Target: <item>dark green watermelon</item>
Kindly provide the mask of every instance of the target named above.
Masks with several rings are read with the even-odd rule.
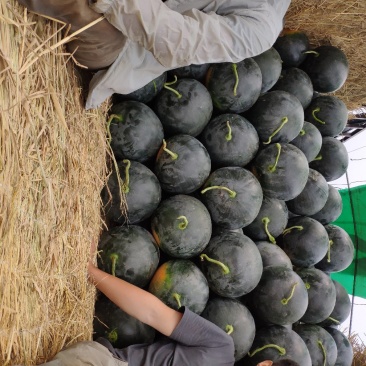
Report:
[[[208,281],[209,287],[218,295],[232,298],[241,296],[246,294],[253,290],[257,285],[261,277],[263,267],[260,254],[256,246],[252,240],[246,236],[241,234],[227,231],[212,237],[208,245],[200,256],[201,260],[202,269]]]
[[[124,160],[117,163],[122,185],[121,189],[126,201],[126,207],[121,208],[120,187],[117,175],[115,171],[112,173],[102,194],[103,201],[105,205],[105,211],[107,219],[113,222],[120,224],[127,222],[131,224],[140,222],[148,218],[153,213],[160,203],[161,197],[161,188],[157,178],[152,171],[142,164],[134,161]]]
[[[342,100],[332,95],[322,95],[313,99],[310,104],[305,110],[305,120],[315,125],[319,130],[323,136],[327,136],[334,137],[341,133],[346,126],[348,118],[348,108]]]
[[[328,198],[329,193],[329,189],[328,184],[324,177],[320,173],[313,169],[309,169],[309,176],[306,184],[302,192],[297,196],[291,200],[286,202],[288,208],[293,214],[308,216],[314,214],[319,211],[323,208]]]
[[[329,317],[335,305],[336,297],[336,292],[335,287],[330,277],[320,270],[315,268],[305,268],[297,270],[297,273],[304,282],[308,292],[309,300],[308,306],[304,315],[300,320],[301,322],[311,324],[319,323]]]
[[[284,91],[277,90],[266,93],[259,97],[255,104],[253,106],[246,114],[246,116],[256,129],[258,133],[259,137],[263,144],[269,144],[275,142],[279,142],[286,143],[294,139],[300,132],[303,126],[304,120],[304,111],[302,106],[298,99],[293,95]]]
[[[252,345],[255,335],[255,325],[253,317],[248,309],[237,300],[225,298],[215,297],[209,300],[201,316],[215,324],[229,334],[230,334],[233,339],[235,348],[235,352],[234,356],[236,361],[244,357]]]
[[[251,58],[247,58],[240,62],[236,63],[220,63],[212,65],[209,69],[206,78],[206,86],[210,93],[215,107],[219,110],[223,112],[241,113],[249,109],[259,97],[262,85],[262,76],[261,71],[257,63]]]
[[[113,228],[110,232],[106,234],[109,237],[104,242],[98,257],[98,267],[104,271],[122,279],[139,287],[145,287],[149,282],[157,269],[159,262],[159,249],[154,239],[150,233],[142,227],[134,225],[118,227]]]
[[[354,254],[354,246],[352,240],[349,235],[345,230],[340,227],[336,225],[329,224],[324,227],[328,231],[329,241],[329,251],[325,257],[318,263],[317,262],[316,267],[326,272],[337,272],[341,271],[345,269],[352,263]]]
[[[200,315],[207,303],[209,295],[209,289],[207,281],[205,277],[198,267],[192,262],[188,260],[178,259],[174,259],[166,262],[159,267],[155,273],[150,283],[148,290],[167,305],[177,310],[183,306],[187,307],[192,311]]]
[[[306,59],[300,66],[309,76],[313,84],[314,90],[321,93],[327,93],[334,92],[342,87],[347,78],[349,70],[349,66],[347,58],[343,51],[335,46],[327,45],[316,47],[314,50],[308,51]]]
[[[280,90],[285,91],[297,97],[304,109],[308,107],[313,97],[314,90],[313,89],[312,83],[308,75],[302,70],[298,68],[293,67],[291,68],[282,70],[282,72],[278,80],[271,90]]]
[[[306,184],[309,173],[309,167],[307,159],[300,149],[290,144],[271,144],[258,153],[253,162],[252,171],[259,181],[262,187],[264,195],[286,201],[294,198],[301,193]]]
[[[323,208],[315,214],[310,216],[315,219],[324,225],[328,224],[336,220],[340,215],[342,211],[343,205],[342,198],[338,190],[332,186],[333,185],[328,184],[329,188],[329,193],[327,201]]]
[[[204,205],[197,199],[193,197],[184,195],[177,195],[162,201],[160,205],[154,213],[151,220],[151,224],[152,232],[157,243],[162,250],[170,256],[178,258],[189,258],[199,254],[206,246],[210,239],[212,231],[212,225],[209,213]]]
[[[320,131],[313,125],[309,122],[305,121],[302,129],[297,137],[290,142],[293,145],[300,149],[305,155],[308,161],[309,162],[315,159],[318,155],[320,151],[322,143],[322,137]]]
[[[123,311],[107,298],[103,297],[99,297],[96,301],[93,328],[93,339],[95,340],[101,337],[107,338],[114,348],[124,348],[134,344],[151,343],[154,341],[155,335],[155,330],[151,327],[134,318]]]
[[[263,199],[263,195],[261,187],[258,181],[252,173],[245,169],[240,167],[225,167],[216,170],[208,177],[201,191],[203,201],[210,213],[213,222],[222,227],[228,229],[238,229],[247,225],[253,221],[259,212]]]
[[[299,320],[305,313],[308,303],[308,295],[304,284],[300,277],[291,269],[286,266],[277,266],[273,265],[264,268],[262,276],[258,285],[250,295],[251,301],[250,309],[253,311],[253,315],[266,323],[282,325],[290,324]]]
[[[238,366],[255,366],[260,362],[267,360],[278,361],[288,359],[296,362],[301,366],[312,366],[310,354],[302,338],[295,332],[283,326],[275,325],[271,326],[267,326],[257,330],[253,344],[247,356],[240,361],[239,360]]]
[[[257,216],[252,223],[248,225],[243,229],[245,234],[254,240],[264,240],[269,241],[275,244],[276,242],[275,238],[279,236],[283,231],[287,225],[288,217],[288,210],[286,205],[284,201],[279,200],[275,198],[271,198],[264,196],[260,210]]]
[[[277,245],[266,241],[257,241],[255,243],[261,255],[262,260],[264,268],[271,266],[284,266],[292,270],[292,264],[290,259],[286,253]]]
[[[181,79],[175,82],[166,83],[164,88],[154,100],[154,108],[164,127],[164,132],[168,135],[187,134],[195,137],[200,133],[209,121],[211,117],[213,109],[212,101],[209,93],[205,86],[198,81],[193,79]]]
[[[160,92],[163,86],[166,81],[167,73],[165,72],[159,76],[142,87],[131,93],[123,95],[119,94],[114,94],[114,99],[119,102],[123,100],[133,100],[138,101],[144,103],[148,103],[152,101],[156,95]]]
[[[261,93],[267,92],[276,83],[280,76],[282,68],[282,62],[281,58],[279,54],[275,48],[271,47],[271,48],[261,54],[252,58],[257,63],[260,68],[262,75],[262,82]]]
[[[163,189],[167,192],[174,193],[189,194],[201,187],[209,175],[211,168],[211,161],[208,152],[201,142],[189,135],[176,135],[166,140],[166,148],[164,142],[157,155],[155,165],[155,172]]]
[[[340,331],[336,329],[329,327],[325,328],[325,329],[333,338],[337,346],[337,358],[335,364],[335,366],[350,366],[352,365],[353,357],[353,349],[351,344],[345,335]]]
[[[161,146],[161,142],[164,137],[163,127],[159,119],[153,111],[146,105],[140,102],[134,101],[124,101],[112,106],[110,118],[115,117],[111,121],[109,128],[111,139],[110,143],[115,156],[117,160],[124,159],[130,159],[135,161],[144,162],[153,157]]]
[[[222,114],[211,120],[205,128],[200,136],[200,140],[206,148],[211,158],[212,164],[218,167],[227,166],[246,166],[255,156],[259,147],[259,137],[253,125],[245,118],[237,114]]]
[[[329,317],[320,323],[319,325],[324,327],[327,326],[332,326],[336,325],[337,326],[343,323],[347,319],[350,314],[351,310],[351,302],[348,294],[346,290],[338,281],[332,280],[336,290],[336,302],[333,310]]]
[[[294,266],[308,268],[319,262],[326,254],[328,250],[328,243],[329,241],[327,232],[324,227],[317,221],[311,218],[303,216],[293,218],[289,219],[287,228],[284,232],[280,242],[281,242],[280,247],[286,252]]]
[[[178,78],[190,78],[195,79],[201,82],[205,81],[205,77],[210,66],[210,64],[203,64],[199,65],[195,64],[191,64],[191,65],[178,68],[169,71],[168,74],[174,78],[174,74]]]
[[[348,153],[345,147],[342,142],[332,137],[324,137],[322,141],[322,146],[320,151],[318,155],[314,160],[309,163],[310,168],[315,169],[323,175],[327,182],[335,180],[341,177],[346,171],[348,167],[349,161]]]
[[[286,68],[293,67],[297,67],[305,60],[306,56],[304,52],[308,51],[309,47],[309,40],[307,36],[304,32],[298,30],[284,29],[280,35],[277,39],[273,46],[278,52],[283,62],[283,67]]]
[[[326,330],[321,327],[316,325],[302,324],[297,324],[293,329],[304,341],[309,351],[313,366],[334,366],[337,358],[337,346],[334,340],[330,334]]]

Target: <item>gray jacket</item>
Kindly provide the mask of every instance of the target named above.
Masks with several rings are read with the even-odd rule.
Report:
[[[160,0],[99,0],[91,5],[94,10],[105,15],[109,22],[126,36],[125,44],[116,61],[106,70],[99,71],[92,80],[86,105],[87,109],[96,107],[114,93],[127,94],[138,89],[168,70],[193,64],[228,62],[238,62],[246,58],[258,55],[271,47],[282,29],[283,19],[291,0],[168,0],[164,3]]]

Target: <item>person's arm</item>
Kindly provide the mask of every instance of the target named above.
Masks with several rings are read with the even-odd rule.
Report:
[[[147,324],[154,328],[166,336],[170,336],[182,318],[182,314],[175,310],[167,306],[155,296],[148,292],[125,281],[100,270],[91,263],[89,263],[88,268],[89,279],[93,284],[113,302],[124,311],[142,322]]]
[[[112,24],[131,40],[138,43],[147,50],[151,52],[159,63],[168,68],[197,64],[220,62],[237,62],[249,57],[255,56],[269,49],[273,44],[282,29],[283,12],[287,10],[290,0],[280,0],[285,4],[280,11],[270,4],[268,0],[228,1],[225,7],[225,15],[219,15],[213,12],[207,13],[194,9],[187,11],[183,14],[170,9],[160,0],[99,0],[91,7],[96,11],[104,14]]]

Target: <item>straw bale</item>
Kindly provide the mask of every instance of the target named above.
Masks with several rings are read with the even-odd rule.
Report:
[[[348,1],[340,0],[292,0],[289,10],[286,16],[286,22],[285,26],[289,28],[302,30],[309,36],[312,46],[317,46],[325,44],[330,44],[341,48],[345,53],[349,61],[350,66],[350,70],[348,78],[345,84],[335,95],[343,100],[346,104],[349,110],[357,109],[366,103],[366,65],[365,61],[366,55],[366,22],[365,18],[366,10],[366,0],[352,0]]]
[[[100,192],[105,183],[108,172],[107,161],[106,118],[107,104],[98,110],[84,111],[81,96],[81,91],[71,58],[61,47],[53,47],[63,40],[60,30],[62,26],[27,13],[15,0],[0,0],[0,365],[36,365],[50,359],[62,348],[77,341],[91,339],[95,291],[86,281],[86,267],[91,239],[97,237],[103,224],[100,213]]]
[[[350,336],[349,340],[352,346],[354,355],[352,363],[352,366],[365,366],[366,364],[366,346],[362,339],[359,335],[354,333]]]

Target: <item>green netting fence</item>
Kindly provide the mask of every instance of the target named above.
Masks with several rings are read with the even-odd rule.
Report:
[[[343,205],[342,215],[333,223],[341,227],[350,235],[355,247],[355,256],[351,265],[345,270],[341,272],[332,274],[332,278],[341,283],[346,289],[349,294],[359,297],[366,298],[366,213],[366,185],[362,185],[354,188],[345,189],[339,191],[342,197]]]

